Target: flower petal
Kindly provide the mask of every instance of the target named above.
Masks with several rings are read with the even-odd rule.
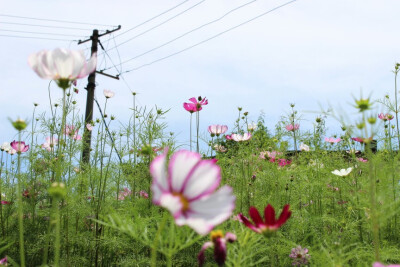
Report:
[[[170,160],[168,168],[169,182],[170,189],[174,192],[181,192],[186,178],[191,171],[194,166],[201,160],[200,154],[193,152],[181,150],[173,154]]]

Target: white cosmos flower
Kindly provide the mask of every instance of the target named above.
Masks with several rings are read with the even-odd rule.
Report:
[[[350,167],[346,169],[336,170],[332,171],[332,173],[338,176],[344,177],[350,174],[353,169],[354,168]]]
[[[299,145],[300,150],[305,151],[310,151],[310,147],[307,145],[303,143],[301,145],[300,143],[300,147]]]
[[[247,127],[248,131],[252,131],[256,130],[257,126],[258,125],[254,122],[251,122]]]
[[[12,149],[10,143],[8,142],[4,142],[0,147],[1,150],[4,151],[8,152]]]
[[[112,98],[115,94],[113,91],[104,89],[103,92],[105,97],[108,99],[108,98]]]
[[[220,167],[216,164],[216,160],[202,160],[200,154],[193,152],[183,150],[177,152],[172,155],[169,161],[167,161],[167,150],[161,155],[156,157],[151,163],[150,168],[150,172],[153,178],[152,185],[153,199],[153,203],[169,210],[174,217],[177,225],[187,225],[203,236],[212,230],[215,226],[220,224],[231,216],[235,206],[235,198],[231,187],[225,185],[218,189],[221,179]]]
[[[252,134],[250,133],[245,133],[244,135],[236,134],[232,134],[231,136],[234,141],[239,142],[245,141],[249,140],[252,136]]]
[[[93,54],[89,61],[86,60],[83,50],[76,51],[63,48],[57,48],[57,49],[49,51],[44,50],[29,56],[28,63],[30,66],[41,78],[59,81],[61,80],[70,81],[74,81],[80,78],[86,77],[96,69],[97,59],[97,54]]]

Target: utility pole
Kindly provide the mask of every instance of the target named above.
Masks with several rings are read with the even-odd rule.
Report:
[[[92,123],[93,119],[93,115],[94,93],[96,85],[95,82],[96,77],[96,73],[101,74],[108,77],[119,79],[119,76],[113,76],[109,74],[101,72],[95,71],[88,76],[88,83],[86,88],[87,92],[85,119],[84,131],[83,138],[82,161],[84,164],[88,164],[90,160],[91,137],[91,131],[88,130],[86,126],[87,124]],[[99,38],[103,36],[119,30],[121,29],[120,24],[116,29],[108,30],[104,33],[99,35],[99,31],[96,29],[94,29],[91,38],[83,41],[79,40],[78,45],[87,42],[91,40],[92,41],[91,50],[91,57],[98,51]]]

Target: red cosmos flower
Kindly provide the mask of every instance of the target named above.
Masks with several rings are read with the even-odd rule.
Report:
[[[249,214],[254,223],[254,226],[247,217],[240,213],[239,216],[245,225],[252,230],[258,233],[261,233],[267,236],[276,231],[289,219],[291,215],[291,211],[289,211],[289,205],[287,204],[285,205],[281,214],[278,220],[275,219],[275,210],[269,203],[264,211],[264,216],[265,220],[264,222],[262,218],[256,208],[252,206],[249,210]]]
[[[227,135],[225,136],[226,140],[232,140],[232,136],[231,135]]]
[[[208,100],[206,98],[202,98],[200,95],[197,100],[195,97],[190,98],[189,101],[193,103],[186,103],[186,101],[183,105],[184,108],[191,113],[197,112],[201,110],[203,105],[207,105],[208,104]]]
[[[359,137],[354,137],[350,139],[353,139],[351,140],[361,143],[365,143],[367,140],[367,142],[372,140],[372,137],[368,138],[364,138],[366,139]]]

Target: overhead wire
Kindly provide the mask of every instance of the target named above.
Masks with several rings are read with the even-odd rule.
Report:
[[[186,0],[164,11],[157,15],[152,17],[141,23],[117,35],[114,37],[118,37],[131,31],[153,20],[165,14],[191,0]]]
[[[127,73],[138,70],[142,68],[153,64],[169,58],[191,49],[209,41],[218,37],[224,34],[242,26],[259,18],[275,11],[281,8],[291,4],[297,1],[298,0],[292,0],[271,9],[256,16],[237,25],[210,37],[204,40],[190,46],[178,51],[161,58],[157,59],[153,61],[139,66],[123,72],[121,75],[125,73]],[[124,65],[124,62],[120,63]]]
[[[83,35],[76,35],[62,34],[58,33],[42,32],[38,32],[24,31],[14,30],[4,29],[0,29],[0,31],[12,32],[19,33],[26,33],[30,34],[47,35],[61,36],[78,37],[86,37]]]
[[[50,38],[40,37],[24,36],[8,35],[6,35],[0,34],[0,37],[8,37],[17,38],[34,39],[48,40],[59,41],[66,41],[68,42],[73,41],[77,41],[79,40],[64,39]]]
[[[126,40],[111,48],[106,51],[109,51],[115,49],[120,46],[125,44],[147,33],[163,25],[169,21],[174,20],[172,19],[176,18],[190,10],[205,2],[207,0],[203,0],[199,2],[192,6],[191,6],[177,14],[158,24],[154,26],[149,29],[142,32]],[[255,1],[257,0],[253,0]]]
[[[124,64],[152,52],[157,50],[173,42],[182,38],[187,35],[203,28],[217,22],[221,20],[230,14],[240,9],[257,1],[258,0],[252,0],[250,1],[245,3],[232,9],[225,13],[221,16],[216,19],[210,21],[197,27],[178,36],[160,45],[153,48],[122,62],[120,64]]]
[[[32,17],[20,16],[5,14],[0,14],[0,17],[18,18],[22,19],[26,19],[42,21],[48,21],[62,23],[76,24],[87,25],[99,26],[110,27],[117,27],[116,25],[98,24],[94,23],[82,22],[72,21],[62,20],[50,19],[38,18]]]
[[[85,28],[67,27],[60,26],[46,25],[31,24],[25,23],[7,22],[0,21],[0,24],[16,25],[27,26],[36,27],[53,28],[64,29],[77,30],[81,30],[90,31],[93,29]]]

